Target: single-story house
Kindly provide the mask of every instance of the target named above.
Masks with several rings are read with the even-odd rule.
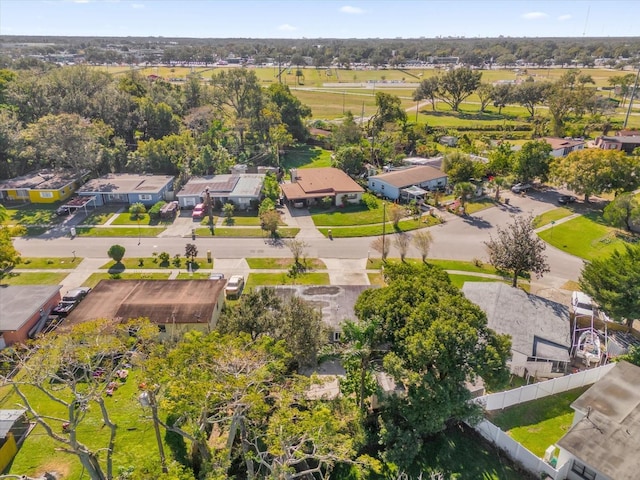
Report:
[[[435,190],[445,188],[448,180],[448,176],[440,170],[431,166],[425,165],[403,168],[372,176],[368,178],[368,186],[371,191],[377,194],[392,200],[403,198],[403,190],[407,189],[414,186],[426,190]]]
[[[551,146],[552,150],[550,154],[554,157],[566,157],[570,152],[581,150],[586,147],[586,142],[581,139],[564,138],[554,137],[543,137],[539,140],[546,142]]]
[[[121,321],[145,317],[158,326],[159,330],[169,336],[179,336],[188,330],[213,331],[225,302],[224,291],[226,280],[102,280],[82,302],[70,313],[65,322],[66,326],[97,319],[109,319]]]
[[[465,282],[461,290],[467,298],[481,308],[487,316],[488,327],[500,334],[510,335],[512,343],[510,366],[511,373],[521,376],[528,374],[541,378],[549,378],[564,375],[569,367],[570,351],[572,345],[568,306],[533,295],[528,294],[522,290],[500,282]]]
[[[140,202],[146,206],[152,206],[160,200],[172,200],[174,177],[166,175],[155,175],[123,173],[109,174],[86,182],[77,192],[79,196],[95,196],[95,205],[100,206],[110,204],[118,204],[129,205]]]
[[[262,191],[266,174],[241,173],[243,174],[225,174],[191,178],[176,195],[181,208],[192,208],[197,204],[203,202],[207,188],[214,204],[233,203],[239,210],[246,210],[250,208],[257,208],[262,198]]]
[[[3,472],[13,459],[18,451],[18,445],[30,430],[30,424],[26,415],[26,410],[22,409],[2,409],[0,412],[0,472]]]
[[[628,154],[632,154],[634,150],[640,146],[640,135],[618,135],[614,136],[601,136],[596,139],[596,147],[607,150],[620,150],[625,152]]]
[[[0,200],[21,201],[35,203],[53,203],[67,199],[73,194],[83,181],[89,174],[89,172],[65,171],[58,171],[45,169],[22,176],[11,179],[0,181]]]
[[[2,285],[0,289],[0,349],[10,346],[16,343],[26,341],[29,337],[33,337],[38,329],[43,327],[51,311],[58,303],[61,297],[60,292],[61,286],[57,285]]]
[[[635,480],[639,477],[637,455],[640,448],[640,374],[640,367],[621,361],[570,405],[574,411],[574,418],[571,428],[556,444],[559,449],[557,465],[564,465],[569,461],[571,466],[566,476],[567,480]]]
[[[330,197],[335,205],[342,205],[346,203],[356,204],[360,202],[364,189],[343,171],[332,167],[325,168],[290,169],[291,182],[281,184],[281,189],[285,198],[291,203],[307,205],[319,202],[326,197]]]

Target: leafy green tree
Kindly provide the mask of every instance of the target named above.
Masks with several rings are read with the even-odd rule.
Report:
[[[634,246],[626,245],[624,250],[617,249],[610,257],[602,259],[595,259],[584,265],[579,282],[583,291],[589,295],[610,317],[619,322],[626,322],[628,329],[632,327],[634,319],[640,318],[640,246]]]
[[[494,88],[492,84],[486,83],[480,83],[478,87],[475,92],[478,96],[480,100],[480,112],[485,112],[486,108],[489,104],[493,98],[494,94]]]
[[[139,221],[146,212],[147,211],[145,205],[139,202],[132,204],[129,208],[129,212],[130,214],[132,219],[137,220]]]
[[[417,102],[427,99],[430,100],[432,106],[432,110],[435,111],[436,101],[439,95],[440,89],[440,83],[438,77],[430,77],[421,81],[419,87],[414,91],[412,99]]]
[[[371,138],[371,160],[374,161],[378,158],[375,153],[376,141],[377,137],[387,129],[390,124],[399,123],[405,124],[407,120],[407,116],[406,112],[402,107],[400,97],[383,92],[376,92],[375,98],[376,108],[375,114],[369,118],[367,126],[368,133]]]
[[[464,209],[465,206],[469,198],[473,195],[476,190],[476,188],[472,183],[468,182],[460,182],[455,185],[454,190],[454,196],[460,200],[460,206]]]
[[[305,142],[308,136],[308,131],[303,120],[311,116],[311,109],[301,103],[299,99],[292,94],[288,86],[280,83],[273,83],[267,90],[267,94],[270,100],[276,104],[281,120],[286,127],[287,132],[291,135],[299,142]]]
[[[619,192],[630,191],[637,187],[640,181],[640,161],[637,157],[627,156],[624,152],[611,150],[588,149],[571,152],[567,157],[559,157],[553,160],[551,167],[551,177],[554,183],[562,185],[579,194],[583,194],[586,203],[591,195],[609,192]]]
[[[385,270],[389,286],[364,291],[356,301],[355,312],[360,321],[376,325],[370,344],[375,345],[386,345],[386,351],[376,353],[373,361],[378,365],[381,360],[384,371],[403,387],[405,395],[387,395],[381,405],[379,434],[385,460],[395,463],[400,469],[409,470],[424,453],[422,449],[430,436],[444,429],[447,422],[474,417],[478,414],[477,406],[469,402],[470,393],[465,386],[466,381],[480,376],[490,385],[502,385],[508,377],[506,364],[511,344],[506,336],[498,335],[488,328],[485,314],[450,283],[444,271],[432,265],[413,266],[408,264],[388,265]]]
[[[624,228],[628,231],[631,231],[632,225],[640,220],[640,204],[632,193],[624,193],[616,196],[604,209],[604,219],[615,227]]]
[[[564,136],[565,122],[570,114],[575,115],[579,117],[583,115],[587,104],[595,96],[595,89],[589,87],[586,85],[595,83],[589,75],[582,74],[577,70],[570,70],[564,74],[561,78],[550,86],[545,100],[552,120],[552,125],[554,136]]]
[[[160,139],[168,135],[177,134],[179,130],[180,123],[179,118],[168,104],[164,103],[156,103],[144,96],[139,102],[140,121],[139,128],[142,133],[142,140]]]
[[[488,172],[493,175],[503,176],[511,173],[512,171],[514,160],[514,151],[511,149],[512,145],[508,142],[501,142],[498,146],[490,151],[488,155],[489,161],[487,167]]]
[[[349,175],[355,176],[363,172],[363,166],[367,159],[367,157],[364,151],[360,146],[351,145],[341,147],[336,151],[332,162],[333,166],[340,169]]]
[[[356,123],[352,112],[349,109],[346,113],[342,122],[334,127],[331,136],[331,142],[333,147],[336,151],[340,149],[340,147],[352,145],[360,145],[363,139],[363,132],[361,127]]]
[[[531,79],[515,86],[512,93],[514,101],[526,108],[531,118],[535,118],[536,107],[544,102],[549,94],[550,86],[549,82],[535,82]]]
[[[528,182],[538,178],[544,181],[547,178],[552,158],[550,154],[552,149],[548,143],[543,141],[531,141],[525,143],[519,151],[514,156],[513,174],[522,182]]]
[[[0,227],[0,272],[4,272],[8,268],[12,267],[20,261],[20,254],[15,248],[12,241],[8,227]]]
[[[197,245],[189,243],[188,242],[185,246],[185,257],[193,264],[198,254],[198,250]]]
[[[276,175],[271,172],[266,174],[265,179],[263,185],[262,192],[266,198],[270,199],[272,202],[276,202],[280,196],[280,187]]]
[[[280,215],[278,211],[274,209],[269,210],[265,211],[260,215],[261,225],[263,229],[269,232],[272,237],[275,237],[281,220]]]
[[[458,151],[453,152],[445,155],[443,159],[443,171],[448,175],[450,183],[468,182],[475,174],[475,163],[470,156]]]
[[[0,376],[4,385],[10,386],[33,421],[37,423],[42,432],[67,453],[76,456],[91,480],[105,480],[114,478],[113,456],[116,451],[117,426],[111,419],[112,404],[106,400],[106,390],[110,382],[119,380],[115,373],[127,363],[136,361],[131,355],[132,340],[136,342],[138,358],[147,354],[149,344],[157,335],[157,328],[142,320],[121,324],[101,320],[82,323],[72,326],[70,331],[41,337],[33,344],[15,350],[19,375],[10,378]],[[96,437],[94,428],[89,426],[99,424],[109,433]],[[43,396],[47,398],[47,405],[55,405],[55,408],[43,409],[41,400]],[[97,441],[104,441],[100,448],[95,448]],[[102,375],[93,375],[101,370]]]
[[[492,87],[490,99],[493,101],[493,106],[498,108],[498,114],[501,115],[502,108],[503,108],[508,104],[514,102],[514,93],[513,88],[511,84],[499,84]]]
[[[258,210],[258,215],[260,216],[265,213],[265,212],[270,211],[275,209],[275,205],[274,201],[270,199],[272,198],[267,197],[260,203]]]
[[[448,105],[455,111],[458,111],[461,103],[473,93],[479,87],[482,75],[481,71],[474,71],[469,68],[463,67],[464,68],[453,69],[444,74],[439,81],[439,98]]]
[[[116,263],[120,263],[121,261],[124,257],[126,251],[125,247],[122,246],[117,244],[113,244],[109,249],[107,253],[109,257],[115,261]]]
[[[522,274],[532,272],[539,278],[545,273],[550,271],[544,252],[546,245],[535,233],[533,229],[533,216],[513,216],[513,222],[504,227],[498,227],[496,237],[491,236],[489,241],[485,243],[490,259],[490,263],[498,269],[512,272],[512,286],[516,288],[518,277]]]

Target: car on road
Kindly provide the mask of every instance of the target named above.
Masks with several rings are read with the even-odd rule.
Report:
[[[573,203],[576,201],[576,197],[571,195],[560,195],[557,200],[559,204],[566,204]]]
[[[192,218],[196,219],[200,219],[204,217],[205,212],[205,208],[203,203],[200,203],[195,206],[192,212]]]
[[[241,275],[234,275],[230,277],[230,278],[225,288],[225,295],[229,298],[237,298],[241,295],[244,284],[244,277]]]
[[[62,206],[57,209],[56,210],[55,212],[57,216],[66,216],[71,214],[71,209],[68,207]]]
[[[592,317],[594,314],[594,304],[590,296],[582,292],[574,291],[571,297],[571,307],[574,317]]]
[[[533,188],[532,184],[526,183],[517,183],[511,187],[511,191],[514,193],[523,193]]]
[[[224,279],[224,274],[222,273],[213,272],[209,275],[209,279],[212,280],[220,280]]]

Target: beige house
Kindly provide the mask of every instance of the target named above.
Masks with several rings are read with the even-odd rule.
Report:
[[[110,319],[121,321],[145,317],[158,326],[160,332],[170,337],[178,337],[188,330],[199,330],[207,333],[213,330],[217,322],[224,304],[224,292],[225,280],[102,280],[79,306],[69,314],[65,323],[71,325],[97,319]]]
[[[356,204],[360,202],[364,189],[343,171],[336,168],[329,167],[325,168],[290,169],[291,179],[290,183],[281,184],[281,189],[285,199],[297,206],[307,206],[319,202],[326,197],[331,197],[334,205],[339,206],[345,204]]]

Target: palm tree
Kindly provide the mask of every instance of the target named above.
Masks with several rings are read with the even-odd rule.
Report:
[[[490,185],[495,188],[495,201],[499,201],[500,199],[500,190],[501,188],[506,186],[507,185],[507,181],[502,177],[495,177],[491,180]]]
[[[454,190],[454,196],[459,199],[461,208],[464,209],[467,199],[471,195],[475,192],[476,188],[472,183],[468,182],[460,182],[455,185]]]

